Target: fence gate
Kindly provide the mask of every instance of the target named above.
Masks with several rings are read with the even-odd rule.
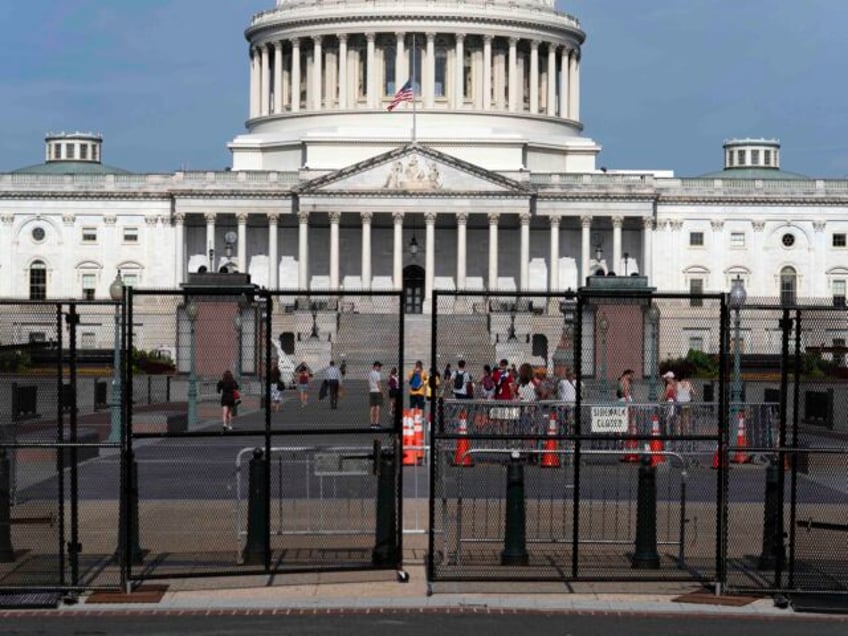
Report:
[[[4,373],[2,408],[0,412],[0,590],[18,592],[55,592],[54,597],[26,594],[20,602],[15,595],[2,597],[25,605],[54,604],[59,592],[86,589],[116,589],[121,585],[118,543],[119,444],[110,440],[111,418],[107,399],[121,309],[117,303],[0,302],[0,330],[3,344],[0,353],[0,369]]]
[[[433,451],[429,576],[432,582],[456,580],[511,580],[718,581],[720,472],[712,469],[714,455],[725,442],[724,378],[721,364],[726,346],[721,324],[726,310],[722,296],[653,295],[641,278],[617,280],[621,288],[600,287],[552,296],[545,293],[497,295],[434,293],[432,359],[455,365],[462,358],[475,381],[474,399],[456,399],[450,389],[431,405],[437,414]],[[673,369],[691,376],[690,402],[680,405],[664,403],[661,373]],[[495,382],[513,367],[514,395],[496,387],[494,395],[484,393],[484,365],[497,366],[506,361]],[[690,360],[686,354],[696,339],[714,355]],[[543,337],[551,344],[546,353],[533,346]],[[683,319],[696,300],[695,314]],[[710,378],[697,377],[696,368]]]
[[[402,367],[403,307],[401,293],[325,293],[320,296],[298,291],[269,293],[249,284],[246,276],[223,274],[194,274],[181,292],[130,290],[128,300],[127,350],[140,357],[128,367],[125,397],[128,409],[126,497],[131,503],[125,542],[131,580],[327,570],[402,568],[401,497],[402,478],[399,459],[400,407],[391,420],[387,401],[373,427],[368,373],[381,361],[383,388],[390,367]],[[149,385],[144,372],[165,366],[171,375],[154,405],[134,398]],[[239,386],[231,421],[224,420],[230,378]]]

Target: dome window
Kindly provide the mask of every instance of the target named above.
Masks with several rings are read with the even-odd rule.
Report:
[[[783,235],[781,240],[783,245],[788,248],[793,247],[795,243],[795,239],[794,235],[790,233],[787,233]]]
[[[34,228],[31,233],[32,238],[34,242],[38,243],[42,242],[45,238],[46,234],[44,228],[39,226]]]

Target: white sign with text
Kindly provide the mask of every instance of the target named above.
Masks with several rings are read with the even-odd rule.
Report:
[[[591,409],[591,432],[597,434],[624,433],[628,433],[628,415],[626,406],[593,406]]]

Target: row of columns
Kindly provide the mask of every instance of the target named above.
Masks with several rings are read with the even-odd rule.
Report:
[[[250,49],[250,118],[256,118],[284,112],[299,112],[301,108],[302,76],[302,37],[260,44]],[[530,39],[529,112],[580,121],[580,51],[576,48],[556,43]],[[350,93],[348,33],[332,36],[311,36],[312,47],[305,103],[306,110],[318,111],[334,104],[341,110],[357,107],[357,96]],[[472,81],[480,86],[481,96],[476,106],[485,111],[500,110],[524,112],[523,82],[519,70],[519,38],[508,38],[508,53],[495,55],[493,47],[494,36],[484,34],[481,55],[472,54]],[[444,69],[453,78],[452,87],[446,87],[449,108],[458,110],[465,107],[465,100],[474,96],[465,94],[466,34],[450,34],[454,41],[453,69]],[[436,108],[436,33],[426,33],[420,72],[421,84],[421,103],[425,109]],[[368,109],[381,108],[381,99],[392,96],[379,94],[377,60],[377,33],[363,33],[366,42],[365,103]],[[407,33],[395,33],[395,91],[412,75],[406,48]],[[324,38],[337,38],[337,52],[333,66],[325,62]],[[543,45],[547,55],[545,98],[540,100],[540,52]],[[331,71],[336,81],[331,83],[325,75]],[[506,87],[507,103],[501,102]],[[338,94],[329,95],[338,85]]]
[[[298,215],[298,289],[309,289],[309,213],[301,211]],[[435,227],[437,216],[436,212],[425,212],[424,216],[425,226],[425,296],[429,299],[432,295],[435,267]],[[361,274],[363,289],[369,289],[372,278],[372,212],[361,212]],[[339,227],[341,212],[329,212],[329,243],[330,289],[340,289],[339,265],[340,261]],[[467,278],[467,214],[459,212],[456,216],[457,230],[456,279],[457,289],[465,290]],[[488,290],[498,290],[498,252],[500,214],[491,212],[488,216],[489,228],[488,263]],[[403,282],[403,229],[404,213],[396,211],[393,215],[393,284],[395,289],[401,289]],[[279,213],[267,213],[268,223],[269,288],[279,289],[278,268],[278,235]],[[529,290],[530,230],[531,216],[528,212],[520,214],[520,290]],[[558,265],[560,256],[559,240],[561,217],[552,215],[549,219],[550,227],[550,252],[549,289],[560,289]],[[582,216],[581,221],[581,281],[592,273],[590,269],[592,216]],[[176,261],[179,280],[185,280],[185,213],[176,213],[175,218]],[[642,275],[652,276],[652,253],[653,219],[643,216]],[[247,272],[246,234],[248,214],[240,211],[237,215],[237,267],[240,272]],[[623,217],[612,217],[613,237],[613,263],[616,268],[623,258],[621,253]],[[216,213],[206,213],[206,249],[215,249]]]

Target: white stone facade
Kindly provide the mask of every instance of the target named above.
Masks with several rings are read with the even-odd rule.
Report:
[[[250,273],[254,283],[274,289],[400,289],[411,266],[423,268],[425,302],[435,289],[560,290],[575,287],[599,269],[624,274],[641,273],[660,291],[726,292],[737,275],[745,280],[749,298],[773,298],[789,290],[799,298],[844,297],[848,276],[848,180],[780,178],[778,144],[773,140],[726,141],[723,172],[706,178],[676,178],[670,173],[595,170],[599,145],[581,135],[579,108],[580,50],[585,36],[575,18],[555,12],[552,1],[440,0],[280,1],[274,9],[254,17],[247,31],[251,93],[247,132],[231,142],[233,170],[134,175],[43,172],[0,174],[0,298],[108,298],[108,287],[118,269],[135,284],[147,288],[176,288],[201,267],[216,270],[226,266]],[[411,59],[419,65],[413,141],[413,105],[385,111],[396,87],[412,74]],[[745,150],[745,167],[772,171],[755,176],[738,174],[738,150]],[[408,247],[413,237],[421,248],[414,256]]]

